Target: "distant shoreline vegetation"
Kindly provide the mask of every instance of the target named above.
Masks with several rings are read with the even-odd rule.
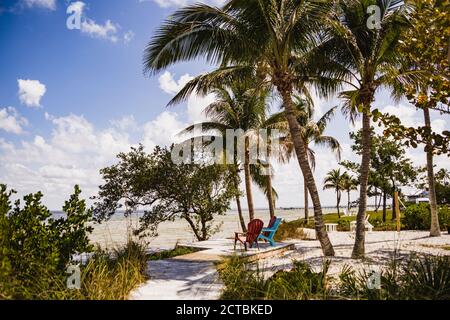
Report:
[[[304,207],[279,207],[281,208],[276,208],[276,210],[281,211],[287,211],[304,210]],[[336,206],[324,206],[321,208],[325,211],[324,214],[333,214],[336,209]],[[64,217],[65,213],[59,210],[52,210],[50,211],[54,217]],[[118,210],[113,214],[113,218],[114,217],[124,216],[125,212],[124,210]],[[225,214],[228,215],[233,215],[238,214],[238,210],[236,209],[231,209]],[[133,211],[132,215],[143,216],[144,214],[144,210],[138,210],[134,212]],[[270,210],[267,208],[256,208],[255,211],[258,212],[267,212]],[[373,208],[375,208],[375,206],[370,206],[369,204],[368,209]],[[313,207],[309,207],[309,209],[313,209]],[[331,210],[330,212],[326,212],[327,210]],[[346,206],[342,206],[343,209]]]

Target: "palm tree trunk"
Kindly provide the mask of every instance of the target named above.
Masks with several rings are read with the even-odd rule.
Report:
[[[340,220],[340,199],[339,190],[336,191],[337,197],[337,211],[338,217]]]
[[[378,207],[377,205],[378,201],[377,203],[378,197],[377,190],[375,187],[375,212],[378,213]]]
[[[363,147],[360,177],[360,191],[359,208],[357,216],[357,224],[354,248],[353,247],[352,258],[356,259],[365,257],[365,222],[367,206],[367,192],[369,172],[370,168],[371,154],[371,122],[367,109],[363,111],[362,142]]]
[[[397,218],[397,213],[395,209],[396,208],[395,193],[397,191],[395,181],[392,177],[391,179],[392,185],[393,186],[392,197],[392,221],[395,221]]]
[[[323,254],[326,256],[334,256],[335,254],[334,250],[329,238],[324,224],[320,200],[317,188],[307,155],[307,150],[301,136],[300,129],[294,111],[294,106],[292,100],[292,82],[288,74],[284,74],[278,79],[277,88],[282,97],[285,108],[285,114],[288,121],[290,130],[299,165],[305,178],[308,189],[310,194],[314,209],[315,223],[315,228],[317,236],[322,248]]]
[[[392,221],[395,221],[397,218],[397,213],[395,209],[396,207],[395,193],[396,192],[394,191],[392,195]],[[395,190],[395,187],[394,189]]]
[[[236,204],[237,206],[239,219],[242,231],[243,232],[247,232],[247,231],[244,218],[243,215],[240,199],[240,198],[237,194],[236,199]]]
[[[269,204],[269,208],[270,216],[271,218],[275,217],[275,204],[273,195],[272,178],[270,167],[270,164],[268,168],[267,185],[267,196]]]
[[[383,193],[381,189],[380,188],[380,193],[376,203],[376,211],[378,214],[379,209],[381,206]]]
[[[347,208],[348,214],[350,214],[351,206],[351,191],[349,190],[347,191],[348,199],[348,203]]]
[[[309,197],[307,183],[305,177],[304,179],[304,200],[305,206],[304,204],[305,210],[305,217],[306,223],[308,223],[309,215]]]
[[[240,199],[240,195],[238,194],[236,194],[236,202],[238,213],[240,223],[242,231],[243,232],[247,232],[246,227],[245,221],[243,215]],[[238,170],[236,167],[235,177],[234,181],[236,190],[239,190],[239,180],[237,174],[238,174]]]
[[[249,138],[245,136],[245,160],[244,167],[245,183],[247,199],[249,213],[249,217],[250,221],[254,220],[254,205],[252,191],[251,185],[250,164],[250,157]]]
[[[433,164],[433,151],[431,138],[427,137],[427,146],[426,150],[427,160],[427,172],[429,188],[429,197],[431,213],[431,220],[430,237],[437,237],[441,236],[438,216],[437,203],[436,193],[435,186],[434,169]],[[431,133],[431,123],[429,107],[423,108],[425,121],[425,126]]]

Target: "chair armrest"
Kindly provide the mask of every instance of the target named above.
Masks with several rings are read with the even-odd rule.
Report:
[[[273,228],[264,228],[263,227],[262,232],[270,232],[277,231],[277,229]]]

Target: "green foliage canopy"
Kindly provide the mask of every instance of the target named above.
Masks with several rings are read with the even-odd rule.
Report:
[[[172,160],[171,153],[172,148],[162,148],[157,145],[151,154],[146,154],[142,145],[126,153],[118,154],[119,163],[101,170],[105,184],[101,186],[99,194],[94,205],[94,213],[97,220],[101,221],[109,218],[120,209],[125,209],[125,214],[128,215],[139,210],[143,210],[143,215],[140,219],[141,225],[135,234],[146,235],[156,235],[159,223],[166,221],[173,221],[178,218],[184,219],[188,223],[199,242],[207,239],[217,231],[219,226],[213,224],[214,215],[224,215],[229,208],[231,199],[235,197],[237,191],[235,187],[233,173],[227,166],[192,163],[175,164]]]

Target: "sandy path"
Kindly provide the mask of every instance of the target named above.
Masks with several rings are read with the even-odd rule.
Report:
[[[336,232],[328,234],[335,248],[336,256],[331,258],[330,275],[337,275],[345,265],[349,265],[356,269],[376,270],[388,264],[395,252],[404,255],[408,255],[412,253],[423,253],[437,255],[450,255],[450,250],[444,248],[450,248],[450,235],[444,234],[439,238],[428,238],[429,233],[421,231],[403,231],[400,236],[395,232],[374,232],[366,234],[366,260],[354,260],[350,258],[355,236],[348,232]],[[190,299],[195,300],[218,299],[220,295],[221,285],[214,265],[210,262],[182,261],[174,259],[149,262],[148,271],[151,276],[150,280],[132,293],[130,299],[155,300],[153,299],[179,300]],[[259,262],[260,268],[268,275],[272,274],[278,270],[289,270],[292,266],[294,260],[307,261],[317,272],[321,269],[323,262],[322,252],[318,241],[307,241],[293,240],[288,242],[295,243],[296,250],[288,251],[279,256],[265,259]]]
[[[131,294],[130,299],[135,300],[217,300],[220,296],[220,291],[222,287],[218,280],[218,276],[214,263],[208,262],[179,261],[172,259],[167,260],[153,261],[149,263],[148,271],[152,278]]]

